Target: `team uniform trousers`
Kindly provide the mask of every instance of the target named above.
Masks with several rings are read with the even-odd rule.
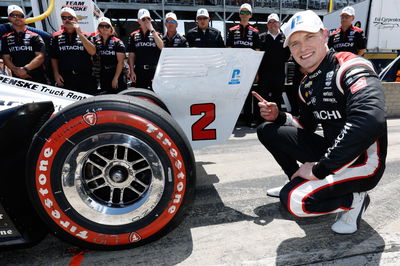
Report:
[[[112,66],[114,67],[103,68],[101,69],[100,74],[100,86],[102,90],[102,93],[109,94],[114,94],[124,90],[127,89],[127,83],[125,75],[124,75],[122,71],[118,79],[118,87],[113,89],[111,85],[116,71],[116,67]]]

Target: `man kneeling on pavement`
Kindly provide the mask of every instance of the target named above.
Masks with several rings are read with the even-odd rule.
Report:
[[[387,129],[383,89],[371,63],[367,60],[348,52],[335,52],[328,49],[327,42],[328,33],[319,17],[311,10],[296,13],[282,28],[286,37],[284,47],[288,46],[295,60],[308,73],[299,86],[300,114],[298,119],[289,114],[279,111],[275,103],[266,101],[256,93],[253,94],[258,98],[261,116],[268,121],[260,125],[257,131],[259,140],[270,152],[289,178],[289,182],[282,187],[268,190],[267,195],[280,197],[281,202],[291,214],[297,217],[310,217],[340,212],[341,216],[330,228],[335,232],[341,234],[351,234],[358,230],[361,216],[369,204],[369,198],[367,191],[375,187],[383,175],[387,150]],[[323,136],[315,133],[318,123],[322,126]],[[297,162],[303,163],[300,167]]]

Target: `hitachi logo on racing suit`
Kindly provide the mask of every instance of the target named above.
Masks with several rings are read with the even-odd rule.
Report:
[[[334,47],[337,48],[349,47],[353,47],[354,45],[354,43],[337,43],[339,44],[335,44]]]
[[[11,52],[26,51],[33,51],[33,50],[32,46],[16,46],[12,47],[9,47],[9,51]]]
[[[71,50],[78,51],[78,50],[83,51],[84,49],[84,47],[82,46],[75,45],[73,46],[61,46],[58,48],[62,51],[67,51]]]
[[[327,120],[340,119],[342,118],[340,112],[337,110],[333,110],[329,111],[325,110],[320,110],[322,111],[314,111],[313,113],[316,119],[323,120]]]

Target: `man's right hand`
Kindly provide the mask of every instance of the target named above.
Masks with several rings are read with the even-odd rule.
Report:
[[[279,112],[279,110],[276,103],[267,101],[258,94],[257,92],[253,91],[252,93],[254,97],[256,97],[259,101],[258,105],[260,109],[260,113],[261,117],[268,121],[275,121],[278,116]]]
[[[62,87],[64,86],[64,82],[63,77],[59,74],[55,74],[55,79],[56,85]]]

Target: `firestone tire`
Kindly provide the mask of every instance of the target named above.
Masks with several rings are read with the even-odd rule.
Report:
[[[179,224],[193,199],[196,178],[193,152],[183,132],[171,116],[158,107],[133,97],[113,96],[108,95],[90,98],[73,104],[64,109],[45,124],[34,138],[28,154],[29,161],[27,167],[27,185],[30,198],[37,211],[53,233],[63,240],[83,248],[106,250],[114,250],[135,247],[156,240],[170,231]]]
[[[152,91],[147,89],[137,88],[132,88],[130,89],[124,90],[118,93],[118,94],[123,95],[127,95],[137,97],[150,102],[160,107],[168,113],[170,114],[170,112],[167,107],[164,103],[158,96],[157,94]]]

